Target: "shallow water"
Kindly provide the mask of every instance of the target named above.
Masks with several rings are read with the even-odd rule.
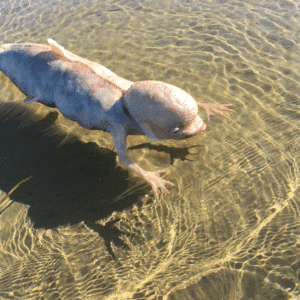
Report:
[[[0,3],[1,43],[32,42],[44,44],[49,36],[74,53],[102,64],[124,78],[131,80],[160,80],[181,87],[200,102],[232,103],[234,111],[228,120],[217,115],[211,117],[203,134],[190,140],[150,144],[145,136],[128,137],[129,155],[145,169],[167,169],[165,178],[175,183],[169,196],[161,193],[158,202],[144,181],[119,165],[108,133],[87,130],[64,118],[58,111],[36,103],[26,106],[22,102],[25,97],[4,75],[0,73],[0,190],[0,299],[280,299],[299,299],[300,261],[299,186],[300,138],[299,112],[300,102],[300,4],[295,1],[200,1],[61,1],[13,1]],[[199,113],[205,119],[204,110]],[[20,182],[16,189],[6,195]]]

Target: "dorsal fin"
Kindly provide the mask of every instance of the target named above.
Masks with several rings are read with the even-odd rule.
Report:
[[[48,39],[47,40],[48,44],[49,43],[51,51],[52,51],[57,54],[62,56],[72,61],[75,60],[72,57],[67,54],[64,48],[65,47],[60,46],[57,42],[50,38]]]
[[[64,58],[69,60],[72,61],[81,63],[91,70],[93,72],[103,79],[103,80],[107,82],[118,89],[124,94],[126,93],[126,90],[125,90],[115,83],[104,77],[98,72],[89,64],[83,59],[82,58],[75,55],[74,54],[75,57],[71,56],[73,55],[71,52],[71,55],[61,46],[55,41],[52,39],[51,38],[47,39],[47,41],[49,44],[51,51],[52,51],[56,54],[64,57]]]

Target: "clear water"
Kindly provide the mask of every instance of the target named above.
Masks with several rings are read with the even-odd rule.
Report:
[[[152,144],[144,136],[129,136],[129,156],[147,170],[166,169],[165,178],[175,183],[169,196],[161,193],[158,202],[144,181],[118,164],[109,133],[86,130],[63,117],[58,111],[36,103],[26,106],[22,102],[25,97],[4,75],[0,77],[0,299],[279,299],[299,299],[300,289],[300,192],[299,187],[300,137],[300,49],[300,5],[298,1],[233,1],[158,1],[99,1],[1,1],[0,6],[0,43],[45,42],[50,36],[70,51],[106,66],[120,76],[130,80],[160,80],[181,87],[200,102],[232,103],[234,111],[228,120],[216,115],[206,122],[207,130],[201,135],[188,141],[170,141]],[[11,194],[6,194],[21,182]],[[205,112],[199,113],[205,120]]]

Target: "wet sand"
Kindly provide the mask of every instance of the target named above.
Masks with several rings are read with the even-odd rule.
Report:
[[[49,36],[74,53],[100,63],[128,80],[160,80],[183,88],[200,102],[232,103],[234,111],[228,120],[212,115],[204,134],[187,141],[167,141],[153,144],[144,136],[129,136],[129,156],[147,170],[167,169],[165,178],[175,183],[169,195],[161,194],[157,202],[150,187],[135,174],[119,165],[110,135],[105,132],[88,130],[65,118],[56,110],[36,103],[24,106],[24,96],[1,72],[0,82],[0,299],[265,299],[299,299],[299,279],[299,239],[300,229],[299,218],[300,100],[299,24],[300,6],[296,1],[249,1],[245,4],[239,1],[120,1],[108,2],[96,1],[71,2],[63,1],[8,2],[0,5],[1,43],[32,42],[44,44]],[[5,196],[21,182],[15,191]],[[204,110],[199,115],[205,119]]]

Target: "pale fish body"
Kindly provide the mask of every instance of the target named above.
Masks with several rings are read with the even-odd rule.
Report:
[[[196,135],[204,131],[206,126],[202,119],[198,116],[198,105],[204,108],[208,115],[214,112],[224,115],[223,110],[231,111],[224,105],[198,103],[187,93],[181,89],[172,85],[157,81],[150,81],[132,82],[118,76],[108,69],[99,64],[80,57],[68,51],[51,39],[48,40],[49,45],[44,45],[27,43],[21,44],[5,44],[0,47],[0,70],[9,77],[12,81],[27,97],[24,101],[27,104],[34,102],[39,102],[50,107],[56,107],[65,117],[78,122],[81,126],[91,129],[98,129],[110,132],[114,140],[114,145],[121,163],[133,169],[151,184],[157,199],[159,187],[168,193],[165,184],[174,185],[160,177],[162,170],[151,172],[144,170],[138,165],[132,162],[127,155],[126,137],[129,132],[146,134],[150,139],[185,139]]]

